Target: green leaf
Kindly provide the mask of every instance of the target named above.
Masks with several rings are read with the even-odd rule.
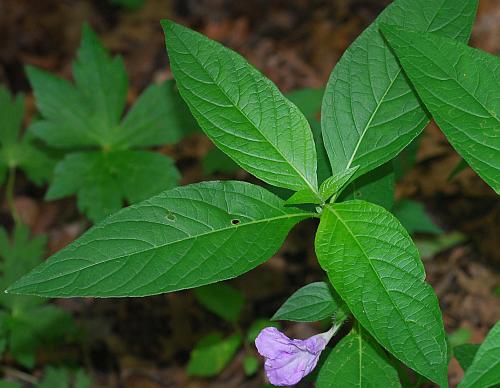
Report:
[[[331,202],[334,202],[337,197],[352,177],[358,168],[358,166],[355,166],[344,171],[336,174],[327,179],[321,184],[320,189],[320,195],[323,200],[326,201],[331,197]]]
[[[453,348],[453,349],[460,345],[466,344],[470,339],[472,334],[470,330],[465,328],[460,328],[449,334],[447,334],[448,343],[449,347]]]
[[[112,134],[108,131],[113,129],[119,124],[121,116],[124,111],[128,86],[128,79],[124,63],[121,57],[111,58],[109,54],[88,24],[84,24],[82,34],[81,44],[78,50],[78,58],[73,67],[73,75],[76,87],[83,96],[93,114],[90,120],[93,125],[100,130],[100,135],[106,138]],[[102,139],[106,142],[109,139]]]
[[[291,228],[298,222],[314,214],[283,206],[284,202],[261,187],[242,182],[226,181],[222,182],[206,182],[173,189],[125,209],[103,221],[67,247],[57,253],[11,287],[10,292],[17,293],[64,297],[77,296],[144,296],[200,286],[235,277],[252,269],[266,260],[276,252]]]
[[[106,153],[96,151],[92,152],[71,153],[56,166],[54,179],[46,195],[47,200],[59,199],[77,193],[79,209],[92,220],[96,222],[113,213],[121,208],[124,200],[133,203],[146,199],[164,190],[177,186],[180,179],[180,174],[171,159],[163,155],[147,151],[118,151]]]
[[[245,373],[246,376],[250,376],[254,375],[257,371],[259,367],[259,360],[254,356],[245,356],[244,360],[243,361],[243,365]]]
[[[21,388],[23,387],[20,383],[6,380],[0,380],[0,388]]]
[[[67,81],[52,75],[44,71],[28,66],[26,72],[30,83],[34,91],[36,105],[44,120],[39,120],[31,125],[30,130],[52,147],[65,148],[96,146],[100,145],[98,129],[92,126],[90,120],[92,113],[83,97],[75,87]]]
[[[217,148],[213,148],[206,154],[202,161],[204,175],[211,175],[218,172],[227,173],[234,173],[241,168],[228,156],[219,149]]]
[[[114,140],[116,147],[130,148],[135,147],[146,147],[167,144],[176,143],[185,135],[197,128],[197,125],[175,87],[175,82],[171,80],[159,85],[152,85],[148,87],[136,101],[123,120],[120,131],[116,136],[116,140]]]
[[[315,282],[301,288],[289,297],[273,316],[271,320],[286,320],[300,322],[310,322],[319,321],[328,318],[333,319],[339,312],[342,317],[347,317],[343,307],[344,303],[336,293],[324,282]]]
[[[327,178],[332,175],[330,165],[326,151],[324,147],[321,131],[320,118],[321,104],[324,93],[324,88],[318,89],[305,88],[305,89],[296,90],[285,94],[285,97],[298,107],[310,124],[313,135],[317,157],[317,171],[318,181],[321,183]]]
[[[402,179],[406,174],[408,172],[412,169],[415,164],[417,158],[417,154],[420,146],[422,136],[418,136],[405,148],[401,151],[395,159],[393,159],[393,166],[395,174],[395,180],[398,181]]]
[[[386,163],[385,165],[381,166],[358,178],[353,182],[347,186],[345,190],[341,192],[339,200],[344,201],[354,199],[364,200],[381,206],[388,210],[392,208],[394,202],[395,184],[395,177],[392,163]]]
[[[240,291],[230,285],[223,283],[216,283],[194,289],[194,293],[197,299],[205,308],[229,322],[236,323],[239,318],[244,305],[244,298]]]
[[[459,363],[462,368],[465,373],[472,363],[475,356],[478,350],[479,350],[480,344],[463,344],[453,348],[453,354]]]
[[[469,165],[464,159],[460,159],[460,160],[450,174],[448,178],[448,180],[452,180],[457,176],[463,171],[469,167]]]
[[[333,172],[339,172],[356,165],[361,166],[356,174],[359,176],[391,160],[415,138],[430,120],[403,73],[397,60],[380,33],[378,28],[380,23],[388,23],[419,31],[426,31],[467,42],[475,16],[478,0],[396,0],[366,29],[346,51],[335,67],[328,82],[324,96],[321,116],[323,137]]]
[[[350,201],[342,203],[324,206],[316,239],[316,252],[322,268],[327,272],[332,284],[362,326],[367,329],[376,340],[396,357],[419,373],[443,386],[447,386],[447,349],[442,319],[438,301],[431,287],[425,281],[425,272],[417,250],[408,234],[394,216],[380,206],[361,201]]]
[[[462,381],[459,385],[459,388],[476,387],[489,387],[500,383],[500,320],[490,331],[475,355],[472,363],[466,372]]]
[[[316,194],[312,193],[309,189],[304,189],[299,191],[298,191],[293,194],[286,200],[286,204],[288,205],[307,204],[320,204],[322,201],[320,197]]]
[[[39,148],[32,136],[27,132],[21,136],[22,123],[24,116],[24,96],[19,94],[15,97],[11,96],[8,90],[0,85],[0,185],[5,178],[6,172],[10,168],[21,168],[27,175],[30,180],[37,184],[43,183],[51,174],[54,164],[53,160],[43,151]]]
[[[275,85],[250,65],[241,56],[204,36],[165,19],[162,24],[166,37],[166,43],[172,69],[181,95],[187,103],[200,126],[216,145],[242,167],[263,181],[276,186],[297,190],[307,189],[317,193],[316,160],[316,153],[312,134],[308,122],[299,109],[284,97]]]
[[[187,367],[187,371],[189,375],[205,377],[210,377],[215,376],[221,372],[232,359],[241,344],[241,338],[239,334],[235,334],[223,340],[221,335],[217,333],[208,336],[202,339],[191,353],[189,363]]]
[[[443,233],[442,229],[435,225],[435,224],[426,212],[424,207],[421,203],[407,199],[403,199],[395,203],[392,212],[410,234],[417,233],[439,234]]]
[[[496,192],[500,194],[500,62],[499,58],[479,50],[471,48],[460,42],[431,34],[403,30],[392,26],[385,25],[381,27],[385,36],[396,53],[406,74],[411,81],[429,112],[455,149],[468,163]]]
[[[14,310],[18,311],[33,307],[43,303],[43,300],[39,298],[28,296],[8,295],[3,292],[8,286],[39,264],[43,257],[45,252],[46,242],[46,236],[38,236],[30,239],[30,230],[25,226],[18,224],[14,229],[12,237],[10,241],[4,228],[0,228],[0,248],[1,268],[2,275],[0,277],[0,305],[9,310]]]
[[[327,358],[320,370],[316,384],[317,388],[322,388],[333,387],[337,388],[364,387],[400,387],[398,373],[390,363],[383,351],[362,329],[358,331],[353,331],[339,342]]]

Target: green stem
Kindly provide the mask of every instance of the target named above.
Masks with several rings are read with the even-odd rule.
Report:
[[[19,216],[16,208],[14,202],[15,177],[15,168],[11,167],[9,170],[7,183],[6,186],[6,198],[8,207],[15,224],[19,224],[20,222]]]

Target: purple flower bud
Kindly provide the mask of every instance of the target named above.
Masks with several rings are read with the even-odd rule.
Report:
[[[322,333],[311,337],[305,340],[291,339],[272,326],[263,329],[255,340],[255,344],[259,353],[265,358],[265,371],[270,383],[276,386],[289,386],[297,383],[314,369],[321,353],[338,328],[337,326],[333,326],[328,332]]]

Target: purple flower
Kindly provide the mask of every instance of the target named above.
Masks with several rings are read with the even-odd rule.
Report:
[[[327,332],[313,336],[305,340],[291,339],[272,326],[263,329],[255,340],[255,344],[259,353],[265,358],[265,371],[270,383],[276,386],[289,386],[297,383],[314,369],[321,353],[338,328],[334,326]]]

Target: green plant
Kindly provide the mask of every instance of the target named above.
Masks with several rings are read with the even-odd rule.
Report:
[[[14,207],[13,200],[13,195],[16,169],[20,169],[26,173],[27,177],[35,183],[40,184],[46,181],[50,176],[54,165],[54,161],[50,157],[36,142],[31,133],[26,133],[21,136],[21,131],[24,115],[24,96],[20,94],[15,97],[11,96],[8,90],[4,87],[0,85],[0,185],[4,182],[7,174],[6,194],[8,205],[15,219],[18,217]]]
[[[262,263],[275,253],[294,224],[308,218],[320,219],[315,241],[316,255],[335,292],[327,312],[334,315],[332,329],[305,340],[292,340],[273,328],[264,328],[255,341],[265,361],[268,378],[279,385],[294,384],[317,365],[321,352],[349,314],[354,318],[353,330],[328,354],[317,376],[317,386],[389,385],[400,386],[398,375],[404,379],[401,363],[414,370],[418,385],[426,378],[446,388],[449,353],[438,300],[431,286],[425,282],[425,271],[416,246],[400,222],[386,208],[392,208],[394,173],[391,161],[416,139],[431,118],[410,82],[415,77],[403,71],[411,61],[402,59],[403,68],[384,38],[380,26],[401,57],[412,48],[404,42],[441,35],[466,43],[470,33],[477,6],[476,0],[397,0],[351,45],[332,72],[322,101],[321,132],[332,175],[323,181],[318,179],[317,147],[307,118],[268,80],[239,55],[193,31],[169,21],[162,21],[171,65],[180,92],[205,134],[242,168],[268,184],[295,192],[286,202],[258,185],[235,181],[205,182],[173,189],[121,211],[108,218],[14,284],[8,292],[62,297],[85,296],[113,297],[150,295],[201,286],[236,277]],[[456,146],[466,160],[484,149],[491,168],[469,162],[496,189],[495,167],[500,159],[498,148],[497,104],[476,115],[466,115],[467,125],[455,124],[453,113],[440,124],[440,108],[428,103],[425,92],[422,98],[453,143],[454,128],[472,137],[480,127],[481,148],[474,143]],[[325,297],[325,288],[308,287],[315,293],[301,301],[303,311],[314,311],[317,300]],[[495,103],[499,82],[488,82],[485,93]],[[445,117],[456,103],[453,96],[442,106]],[[415,34],[386,27],[387,23],[420,32]],[[202,345],[204,349],[221,340],[213,337]],[[453,79],[443,90],[457,86]],[[456,58],[441,65],[449,66]]]
[[[176,142],[194,126],[171,81],[149,86],[122,119],[126,101],[128,78],[123,60],[119,57],[111,58],[93,31],[85,24],[77,60],[73,66],[74,84],[33,67],[27,67],[26,71],[35,94],[37,106],[43,117],[29,129],[49,146],[65,150],[68,155],[56,166],[53,180],[46,195],[48,201],[76,194],[79,209],[93,221],[97,221],[121,208],[124,202],[133,203],[147,198],[163,190],[177,186],[180,175],[172,159],[162,154],[144,150],[148,147]]]
[[[70,315],[54,305],[48,304],[46,299],[34,296],[12,295],[3,292],[14,280],[40,263],[45,250],[46,236],[38,236],[32,239],[29,238],[29,229],[22,225],[16,225],[10,242],[5,230],[0,228],[0,288],[1,292],[0,297],[0,354],[8,351],[15,360],[25,367],[32,368],[35,362],[37,348],[44,346],[49,347],[60,342],[64,338],[74,334],[76,329]]]

